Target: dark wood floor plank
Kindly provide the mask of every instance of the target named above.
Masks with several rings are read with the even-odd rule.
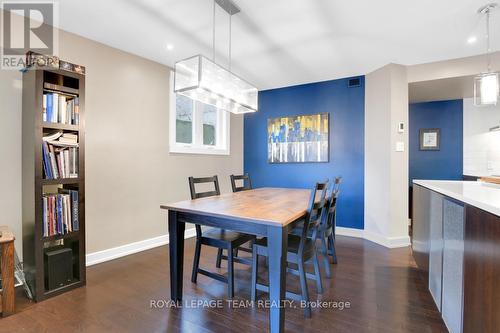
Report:
[[[1,320],[0,332],[142,332],[236,332],[263,332],[268,330],[269,309],[255,308],[231,308],[227,307],[204,309],[159,309],[150,307],[151,300],[170,300],[169,262],[168,247],[164,246],[91,267],[87,271],[87,286],[72,291],[37,304],[31,303],[22,298],[22,291],[17,290],[17,314]],[[339,236],[337,243],[338,264],[332,267],[333,279],[323,279],[324,293],[320,295],[316,293],[314,281],[310,281],[310,300],[350,302],[351,308],[342,310],[312,308],[312,319],[305,319],[301,308],[286,309],[285,322],[285,332],[413,332],[418,333],[447,331],[429,293],[417,270],[409,248],[390,250],[364,240]],[[185,242],[184,301],[225,299],[227,285],[199,275],[198,284],[190,283],[190,268],[192,264],[195,242],[191,239]],[[250,297],[250,282],[251,270],[248,265],[235,264],[235,301],[248,301]],[[215,269],[216,250],[203,247],[200,266]],[[287,273],[287,289],[299,290],[298,278]],[[262,259],[259,269],[259,280],[267,281],[267,269]],[[226,261],[218,272],[226,274]],[[260,294],[257,300],[266,300],[269,296]]]

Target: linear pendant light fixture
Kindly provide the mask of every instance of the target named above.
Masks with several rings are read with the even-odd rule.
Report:
[[[479,8],[478,13],[486,16],[486,32],[487,54],[486,52],[487,60],[487,72],[480,74],[474,78],[474,104],[477,106],[496,105],[498,102],[500,92],[499,73],[491,71],[491,58],[490,51],[491,53],[490,40],[490,12],[497,7],[499,3],[490,3]]]
[[[190,98],[236,114],[255,112],[258,110],[258,89],[231,72],[231,16],[241,11],[231,0],[215,0],[213,4],[213,59],[211,60],[202,55],[196,55],[175,63],[174,92],[186,96]],[[229,14],[229,69],[224,68],[215,62],[215,8],[216,3]]]

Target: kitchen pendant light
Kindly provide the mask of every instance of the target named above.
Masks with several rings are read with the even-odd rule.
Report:
[[[241,11],[231,0],[215,0],[213,8],[213,59],[211,60],[202,55],[196,55],[175,63],[174,92],[186,96],[190,98],[236,114],[255,112],[258,110],[258,89],[252,85],[231,72],[231,16]],[[216,3],[229,14],[229,70],[215,63],[215,5]]]
[[[477,106],[496,105],[498,102],[500,91],[499,77],[498,73],[491,71],[491,56],[490,54],[491,50],[490,43],[490,12],[497,7],[498,3],[491,3],[481,7],[478,11],[478,13],[486,16],[486,31],[487,53],[486,52],[487,60],[487,72],[477,75],[474,79],[474,104]]]

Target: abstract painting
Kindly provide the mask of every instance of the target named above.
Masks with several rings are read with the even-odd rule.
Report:
[[[329,113],[319,113],[321,114],[289,116],[271,119],[268,119],[268,163],[296,163],[325,162],[329,161]]]

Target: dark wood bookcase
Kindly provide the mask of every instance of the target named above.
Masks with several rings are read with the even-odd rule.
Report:
[[[78,74],[55,69],[30,69],[23,73],[22,156],[22,202],[23,266],[27,282],[36,301],[40,301],[84,285],[86,280],[85,245],[85,76]],[[56,131],[61,131],[78,135],[78,178],[52,179],[45,179],[42,146],[42,139],[44,135]],[[78,190],[78,208],[79,230],[60,235],[44,237],[43,230],[43,194],[56,190],[60,188]],[[56,93],[79,98],[79,125],[73,125],[47,122],[43,122],[43,93]],[[73,280],[55,289],[49,289],[46,282],[47,274],[45,253],[50,249],[71,248],[73,257],[72,262]]]

